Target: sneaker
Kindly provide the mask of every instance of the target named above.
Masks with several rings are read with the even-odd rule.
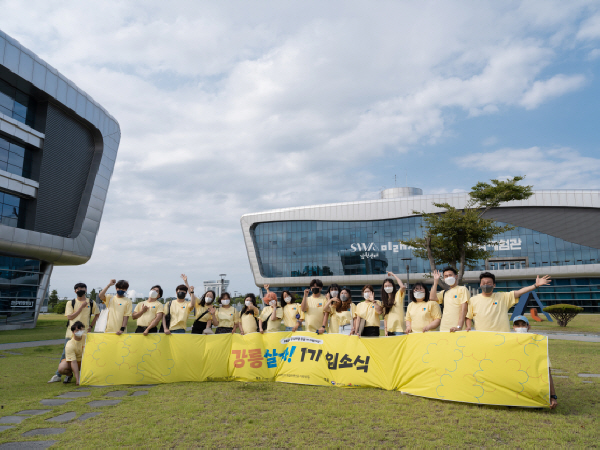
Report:
[[[72,380],[73,376],[66,376],[64,381],[62,382],[65,384],[70,383]]]
[[[58,382],[62,381],[62,380],[61,376],[57,375],[55,375],[47,382],[50,383]]]

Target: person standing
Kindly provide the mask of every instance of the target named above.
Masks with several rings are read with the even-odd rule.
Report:
[[[132,301],[126,295],[129,284],[126,280],[118,280],[112,279],[109,283],[99,294],[99,298],[106,306],[109,312],[105,333],[116,333],[118,336],[125,332],[129,318],[132,314]],[[116,296],[106,294],[107,290],[115,284],[117,292]]]
[[[385,279],[381,290],[382,305],[384,310],[384,330],[385,336],[392,336],[404,334],[404,304],[405,286],[398,276],[391,272],[387,272],[388,277],[394,277],[400,289],[398,289],[392,278]]]
[[[480,286],[483,292],[471,298],[466,319],[469,321],[474,319],[476,331],[510,332],[510,324],[508,316],[508,310],[518,302],[521,295],[531,292],[542,286],[549,284],[551,281],[549,276],[537,277],[534,284],[515,291],[505,292],[493,292],[496,286],[495,281],[495,275],[489,272],[484,272],[480,274]]]
[[[256,332],[258,331],[258,323],[259,309],[258,309],[255,295],[252,293],[250,293],[245,296],[244,306],[241,311],[240,316],[240,320],[237,325],[240,330],[240,334],[243,335]],[[235,331],[235,324],[234,326],[234,333]]]
[[[159,298],[162,298],[163,292],[162,288],[158,285],[156,285],[151,288],[148,299],[137,304],[132,315],[132,319],[137,321],[137,327],[134,333],[143,333],[145,337],[150,333],[158,333],[158,324],[162,322],[163,312],[163,304],[158,301]]]
[[[181,276],[188,291],[194,316],[191,333],[194,334],[204,334],[207,329],[210,330],[212,323],[212,314],[216,313],[213,303],[215,297],[216,299],[216,293],[212,290],[206,291],[199,300],[195,295],[195,287],[188,284],[188,278],[184,273]]]
[[[438,303],[444,305],[443,314],[440,326],[440,332],[448,331],[453,332],[462,330],[465,323],[466,315],[468,311],[468,303],[470,299],[470,294],[467,288],[463,286],[458,286],[457,279],[457,271],[451,267],[446,267],[443,271],[444,281],[451,289],[437,293],[437,286],[434,291],[432,286],[432,294],[433,298],[437,298]],[[471,327],[467,327],[468,332]]]
[[[289,290],[284,290],[281,295],[281,303],[283,311],[283,322],[285,327],[285,331],[289,331],[294,332],[300,329],[304,315],[301,308],[301,304],[297,303],[294,297]]]
[[[407,307],[405,320],[406,322],[406,333],[434,331],[438,328],[442,317],[441,311],[434,294],[430,296],[426,286],[422,282],[415,283],[409,295],[411,302]],[[433,294],[437,288],[440,276],[437,270],[434,273],[434,285],[432,289]]]
[[[164,334],[169,335],[173,333],[180,334],[184,334],[186,331],[188,318],[193,308],[192,302],[185,300],[189,288],[183,284],[176,287],[176,293],[177,299],[173,301],[169,301],[164,307],[163,324]]]
[[[357,333],[360,331],[360,322],[362,318],[366,322],[360,336],[367,337],[379,337],[380,323],[380,316],[383,312],[381,301],[376,301],[374,298],[374,291],[373,286],[367,285],[362,288],[362,291],[364,301],[358,304],[355,311],[355,321],[354,328]]]
[[[231,298],[228,292],[224,292],[220,297],[218,302],[220,305],[213,317],[213,325],[217,327],[215,333],[218,334],[234,333],[234,327],[236,323],[239,323],[240,319],[239,312],[234,309],[231,305]]]
[[[301,305],[301,309],[304,313],[305,327],[305,331],[310,332],[324,333],[326,328],[322,326],[324,309],[326,298],[321,292],[323,288],[323,284],[321,280],[317,279],[313,279],[310,284],[310,289],[305,289],[303,299]],[[312,292],[312,295],[308,295]]]
[[[267,292],[263,300],[264,306],[259,318],[259,331],[262,335],[265,332],[277,332],[281,331],[281,324],[283,316],[283,310],[278,304],[276,294],[269,291],[269,285],[264,285]]]
[[[335,334],[340,334],[353,335],[355,331],[354,328],[354,317],[356,308],[352,301],[351,293],[348,288],[342,288],[339,292],[339,298],[337,298],[338,294],[329,302],[324,309],[324,318],[323,325],[327,323],[327,316],[330,316],[329,325],[329,332]]]
[[[76,283],[74,289],[76,299],[69,301],[66,306],[64,315],[68,318],[65,339],[65,345],[59,362],[65,359],[65,349],[67,344],[73,336],[71,328],[74,323],[78,321],[84,325],[84,329],[88,332],[92,331],[99,316],[100,312],[97,304],[93,301],[87,299],[87,285],[84,283]],[[55,374],[48,383],[58,382],[62,381],[61,374],[58,369]],[[68,376],[64,383],[69,383],[72,379]]]

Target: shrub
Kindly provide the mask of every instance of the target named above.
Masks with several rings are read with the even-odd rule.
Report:
[[[59,314],[64,314],[66,309],[67,301],[60,301],[55,305],[54,309],[54,313]]]
[[[583,308],[578,306],[567,304],[559,304],[550,306],[544,308],[543,311],[549,313],[558,323],[560,327],[564,327],[578,314],[583,311]]]

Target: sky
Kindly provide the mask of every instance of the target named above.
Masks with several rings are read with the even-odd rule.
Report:
[[[117,160],[92,258],[83,266],[55,267],[50,284],[62,296],[72,296],[74,284],[83,280],[90,288],[104,286],[113,278],[129,280],[131,289],[144,294],[156,283],[172,296],[183,272],[195,287],[226,272],[231,292],[256,292],[240,227],[241,215],[270,209],[336,202],[376,199],[383,188],[407,185],[422,188],[425,194],[467,191],[479,181],[524,174],[534,189],[600,189],[598,106],[600,89],[600,1],[305,1],[301,2],[112,1],[0,1],[0,28],[44,59],[105,107],[119,122],[122,134]]]

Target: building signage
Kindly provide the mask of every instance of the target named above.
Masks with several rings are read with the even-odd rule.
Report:
[[[34,307],[34,301],[32,300],[12,300],[10,306],[14,308],[30,308]]]

